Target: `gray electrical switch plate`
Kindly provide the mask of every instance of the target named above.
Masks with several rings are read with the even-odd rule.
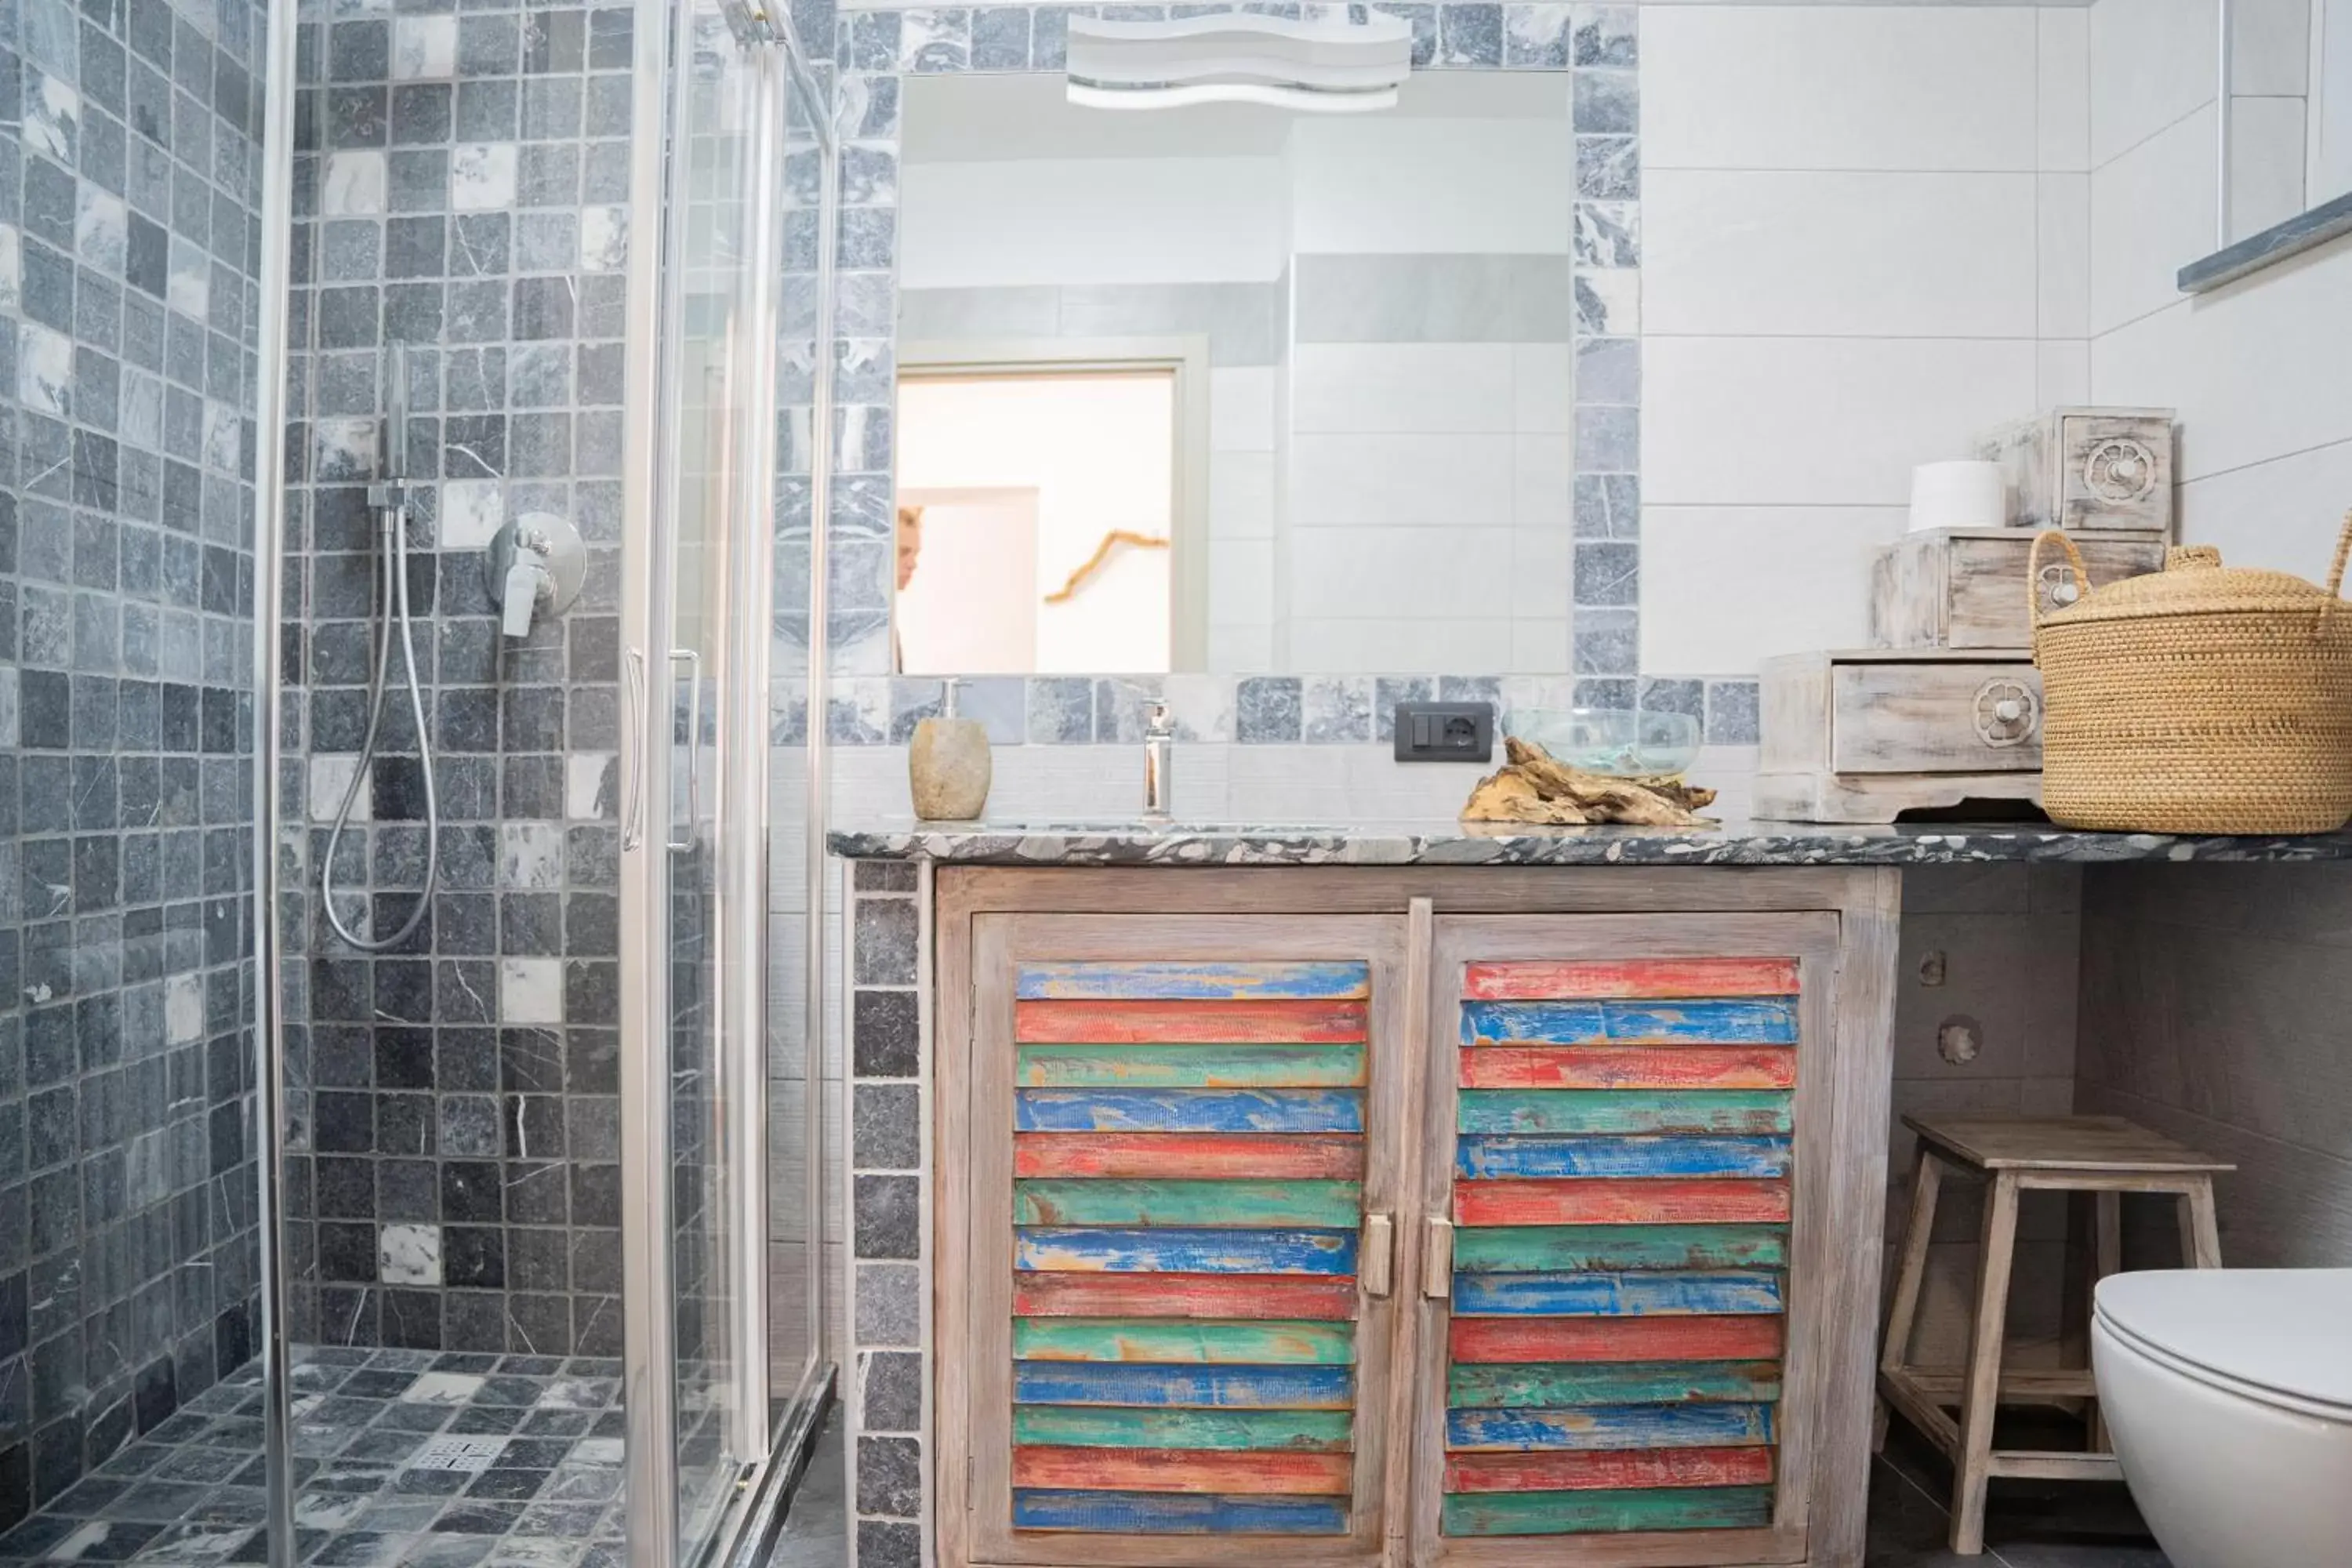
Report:
[[[1394,759],[1400,762],[1447,762],[1486,763],[1492,758],[1495,708],[1489,702],[1405,702],[1397,703],[1394,712]]]

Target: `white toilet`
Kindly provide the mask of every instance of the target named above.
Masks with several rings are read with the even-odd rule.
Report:
[[[2101,1402],[2131,1493],[2174,1568],[2315,1568],[2352,1563],[2352,1269],[2215,1270],[2126,1272],[2105,1279],[2095,1291],[2091,1342]]]

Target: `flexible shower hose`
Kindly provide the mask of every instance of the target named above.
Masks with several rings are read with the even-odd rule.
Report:
[[[389,952],[402,944],[417,930],[431,904],[437,882],[439,820],[432,753],[415,658],[408,584],[408,556],[404,506],[383,509],[378,569],[382,575],[381,615],[371,673],[368,723],[359,756],[331,830],[320,878],[324,916],[336,936],[358,950],[373,952]],[[392,635],[394,620],[398,623],[409,703],[415,727],[425,795],[426,834],[426,862],[423,887],[404,924],[386,937],[362,937],[345,926],[334,908],[335,859],[360,789],[370,781],[388,685]]]

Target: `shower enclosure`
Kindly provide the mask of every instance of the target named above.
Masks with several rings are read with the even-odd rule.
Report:
[[[771,750],[771,714],[805,710],[823,660],[772,629],[807,622],[825,502],[831,228],[830,60],[811,61],[782,15],[738,0],[19,0],[0,37],[0,1563],[694,1565],[719,1560],[776,1499],[830,1394],[817,1193],[822,969],[803,948],[824,773],[818,749]],[[793,541],[792,603],[775,602],[778,536]]]

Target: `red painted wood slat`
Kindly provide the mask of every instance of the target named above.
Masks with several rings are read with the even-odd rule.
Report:
[[[1788,1089],[1796,1082],[1796,1049],[1786,1046],[1722,1045],[1663,1046],[1581,1045],[1548,1047],[1473,1047],[1460,1048],[1459,1085],[1475,1089]]]
[[[1193,1001],[1146,1001],[1038,1000],[1015,1003],[1015,1038],[1018,1043],[1068,1044],[1175,1043],[1239,1044],[1360,1042],[1368,1038],[1368,1004],[1360,1000]]]
[[[1020,1488],[1196,1493],[1346,1496],[1350,1489],[1352,1457],[1347,1453],[1243,1452],[1019,1446],[1013,1452],[1013,1485]]]
[[[1466,1363],[1602,1363],[1770,1360],[1781,1354],[1782,1320],[1776,1316],[1622,1318],[1454,1318],[1448,1328],[1452,1361]]]
[[[1472,1000],[1556,1000],[1625,998],[1719,998],[1793,994],[1799,992],[1799,965],[1794,959],[1726,957],[1611,961],[1470,963],[1465,967],[1463,994]]]
[[[1363,1139],[1354,1134],[1021,1133],[1014,1136],[1015,1175],[1022,1177],[1094,1177],[1124,1178],[1198,1177],[1209,1173],[1224,1179],[1362,1179],[1365,1164]]]
[[[1570,1179],[1554,1180],[1466,1181],[1455,1186],[1455,1222],[1466,1226],[1586,1224],[1639,1225],[1722,1222],[1781,1222],[1790,1218],[1790,1185],[1786,1179]]]
[[[1765,1446],[1623,1451],[1588,1450],[1456,1453],[1447,1457],[1444,1482],[1446,1491],[1465,1493],[1770,1484],[1774,1475],[1774,1451]]]
[[[1024,1272],[1015,1275],[1013,1311],[1015,1316],[1339,1321],[1357,1317],[1360,1295],[1354,1279],[1241,1275],[1120,1274],[1045,1274]]]

